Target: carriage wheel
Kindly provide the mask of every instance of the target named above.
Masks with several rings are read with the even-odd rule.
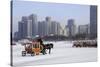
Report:
[[[26,56],[26,51],[22,51],[22,56]]]

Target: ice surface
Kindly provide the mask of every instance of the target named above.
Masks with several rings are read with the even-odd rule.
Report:
[[[51,50],[51,54],[42,55],[42,54],[34,56],[30,56],[30,54],[24,57],[22,57],[21,52],[23,49],[24,51],[24,47],[20,44],[14,45],[13,48],[13,62],[14,66],[22,66],[29,65],[27,66],[32,65],[38,65],[51,64],[66,63],[71,63],[78,62],[76,63],[81,62],[93,62],[97,61],[97,48],[72,48],[73,42],[71,41],[60,41],[58,42],[43,42],[46,43],[52,43],[54,44],[54,48]]]

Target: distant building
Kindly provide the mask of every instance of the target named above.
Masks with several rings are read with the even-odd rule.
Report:
[[[32,32],[33,28],[32,27],[32,20],[28,20],[27,25],[27,38],[32,38]]]
[[[42,34],[43,36],[47,36],[48,34],[48,29],[47,22],[46,21],[42,21]]]
[[[18,25],[18,34],[19,32],[18,36],[20,37],[17,38],[21,39],[24,38],[24,34],[23,36],[24,32],[24,24],[21,22],[19,22]]]
[[[19,37],[20,39],[27,38],[32,38],[32,37],[37,35],[38,33],[38,28],[37,15],[33,14],[29,15],[31,16],[22,16],[22,18],[20,22],[18,24],[18,31]]]
[[[56,21],[52,21],[51,24],[51,29],[50,34],[54,34],[53,35],[57,34],[57,26]]]
[[[70,19],[69,18],[68,23],[69,35],[69,37],[74,36],[76,33],[76,25],[75,27],[74,19]]]
[[[93,38],[97,38],[97,6],[93,5],[91,5],[90,8],[90,37]]]
[[[51,24],[51,34],[58,35],[58,24],[57,26],[58,22],[54,21],[52,21]]]
[[[14,37],[15,39],[19,39],[19,35],[18,31],[14,33]]]
[[[79,35],[80,34],[84,34],[88,35],[89,33],[89,24],[85,24],[87,25],[79,25],[78,30]]]
[[[51,33],[51,17],[47,16],[45,19],[45,23],[46,21],[45,25],[47,34],[45,35],[50,35]]]
[[[37,15],[33,14],[32,14],[28,17],[30,21],[31,19],[32,21],[32,35],[35,36],[38,34],[38,26]]]
[[[43,30],[42,26],[42,22],[40,20],[38,23],[38,35],[41,36],[42,36],[42,30],[43,32],[42,28]]]
[[[67,36],[69,36],[69,29],[67,25],[66,24],[64,31],[65,29],[65,31],[64,35]]]
[[[59,22],[57,24],[57,35],[58,35],[62,34],[60,33],[61,29],[61,26]]]
[[[39,20],[38,25],[38,35],[41,36],[46,36],[48,33],[48,29],[46,21],[42,21],[40,22]]]
[[[51,17],[47,17],[46,16],[45,21],[39,21],[38,24],[38,34],[41,36],[45,36],[56,35],[60,35],[60,26],[59,22],[55,21],[53,21],[52,22]]]
[[[51,17],[48,16],[44,19],[48,22],[50,22],[51,21]]]
[[[23,37],[21,38],[26,38],[27,36],[27,27],[28,17],[24,16],[22,16],[22,21],[21,19],[22,26],[20,26],[21,28],[20,27],[18,31],[21,29],[22,29],[22,33],[21,33]]]

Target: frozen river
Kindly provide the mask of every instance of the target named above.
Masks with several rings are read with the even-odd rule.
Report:
[[[25,49],[20,45],[13,46],[13,62],[14,66],[25,66],[29,65],[27,66],[32,65],[37,65],[52,64],[57,64],[61,63],[59,64],[64,63],[76,63],[80,62],[78,63],[83,62],[93,62],[97,61],[97,48],[73,48],[71,47],[73,43],[69,41],[63,41],[59,42],[51,42],[54,44],[54,48],[51,50],[51,54],[42,55],[42,54],[34,56],[26,55],[28,56],[22,57],[21,55],[21,51]],[[44,42],[47,43],[49,42]]]

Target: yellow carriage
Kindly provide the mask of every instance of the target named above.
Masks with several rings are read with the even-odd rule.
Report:
[[[25,43],[24,45],[25,49],[26,50],[22,51],[22,56],[26,56],[26,54],[31,54],[31,56],[38,55],[41,53],[45,54],[41,51],[43,50],[43,46],[39,43],[41,42],[34,42],[32,43]]]

